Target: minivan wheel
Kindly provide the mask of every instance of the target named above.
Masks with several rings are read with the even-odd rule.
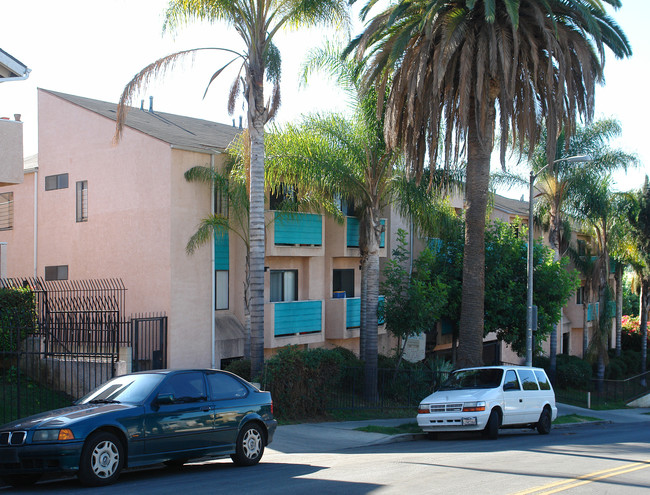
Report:
[[[500,415],[497,410],[493,409],[490,414],[489,418],[483,433],[484,436],[489,439],[494,440],[498,438],[500,423]]]
[[[257,464],[260,460],[264,451],[264,435],[260,426],[255,423],[249,423],[243,427],[237,438],[236,445],[236,452],[230,456],[236,465],[243,466],[251,466]]]
[[[536,426],[538,433],[544,435],[550,433],[552,426],[551,414],[549,409],[545,408],[542,412]]]

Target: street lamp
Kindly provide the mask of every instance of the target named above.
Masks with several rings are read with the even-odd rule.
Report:
[[[526,344],[526,366],[532,366],[533,342],[533,244],[533,211],[534,189],[534,183],[537,177],[547,168],[561,161],[572,162],[587,162],[592,160],[591,156],[587,155],[578,155],[569,157],[557,159],[543,167],[535,174],[531,168],[530,174],[529,191],[528,251],[527,263],[528,261],[527,272],[528,277],[527,286],[527,321]]]

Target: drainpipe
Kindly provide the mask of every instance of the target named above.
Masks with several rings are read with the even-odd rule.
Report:
[[[33,251],[34,275],[35,280],[37,277],[38,247],[38,168],[35,169],[34,176],[34,220],[33,218],[34,226],[34,247]]]
[[[216,369],[216,352],[215,345],[216,329],[214,305],[216,291],[215,270],[215,251],[214,240],[211,245],[211,293],[210,304],[211,326],[211,350],[212,354],[211,361],[211,368]],[[211,184],[211,201],[210,208],[211,214],[214,214],[214,197],[215,193],[213,184]],[[214,154],[210,154],[210,164],[211,170],[214,170]]]

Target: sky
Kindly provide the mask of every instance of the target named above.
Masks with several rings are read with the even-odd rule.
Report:
[[[0,117],[12,117],[19,113],[24,124],[24,156],[28,157],[38,152],[37,129],[37,87],[116,103],[124,87],[141,69],[162,56],[185,49],[201,47],[219,47],[241,51],[243,47],[237,34],[223,24],[193,24],[183,27],[174,35],[162,33],[163,17],[168,0],[58,0],[0,0],[2,12],[0,47],[33,70],[26,81],[0,83]],[[617,190],[639,189],[650,170],[650,139],[647,122],[650,111],[650,99],[645,97],[650,75],[650,37],[647,32],[650,7],[648,0],[622,0],[623,8],[610,13],[627,34],[634,52],[631,58],[617,61],[611,52],[606,53],[605,84],[596,91],[596,117],[614,117],[622,123],[623,135],[611,144],[639,156],[639,168],[615,175]],[[154,97],[154,110],[184,115],[228,124],[242,116],[246,123],[245,108],[240,104],[231,117],[226,110],[227,94],[236,73],[224,71],[203,96],[211,75],[230,59],[226,54],[210,51],[188,58],[133,99],[133,106],[139,106],[142,99],[148,109],[150,95]],[[310,49],[321,47],[324,41],[345,38],[346,32],[320,28],[280,34],[275,40],[282,56],[282,104],[276,118],[278,124],[294,121],[307,112],[346,111],[346,104],[340,91],[325,77],[312,78],[306,85],[300,82],[300,69]],[[499,191],[512,198],[520,198],[521,190]],[[362,24],[355,19],[352,35],[361,31]],[[495,170],[500,167],[496,159],[491,167]]]

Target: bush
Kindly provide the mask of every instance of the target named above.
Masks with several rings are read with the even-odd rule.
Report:
[[[556,372],[555,387],[559,389],[581,389],[585,390],[589,388],[592,376],[592,367],[587,361],[583,360],[576,356],[558,354],[556,358]],[[548,357],[540,356],[534,358],[533,365],[539,367],[544,368],[549,375],[550,361]]]
[[[295,346],[288,346],[282,349],[265,363],[263,382],[264,388],[272,393],[274,405],[274,412],[277,417],[284,419],[296,419],[308,417],[317,417],[325,414],[326,408],[333,395],[338,389],[342,374],[343,365],[350,356],[339,349],[332,350],[322,349],[302,350]]]
[[[251,363],[250,359],[240,359],[233,361],[225,367],[223,369],[230,372],[235,374],[248,381],[251,381]]]
[[[0,288],[0,351],[14,351],[18,349],[18,345],[28,334],[34,331],[36,324],[36,315],[34,297],[33,292],[28,289],[10,289]]]

